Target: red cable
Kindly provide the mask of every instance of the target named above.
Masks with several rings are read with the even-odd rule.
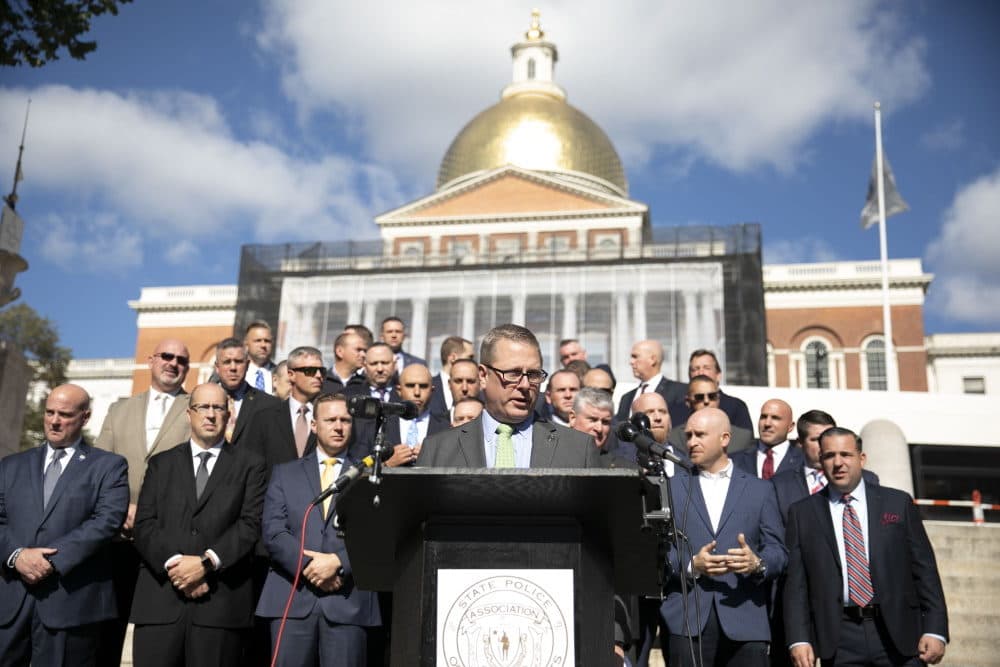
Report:
[[[271,662],[271,667],[276,667],[278,657],[284,629],[293,599],[296,592],[302,569],[302,563],[304,556],[306,533],[306,524],[309,514],[316,505],[310,505],[305,512],[302,523],[301,531],[300,550],[294,578],[292,584],[290,592],[281,620],[275,643],[274,649]]]

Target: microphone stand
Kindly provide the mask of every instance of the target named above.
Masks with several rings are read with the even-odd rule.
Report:
[[[381,486],[382,476],[382,469],[383,465],[382,454],[384,450],[384,431],[385,418],[381,411],[375,418],[375,430],[373,454],[375,460],[369,477],[369,481],[377,486]],[[373,506],[377,508],[380,504],[380,498],[377,492],[373,499]]]

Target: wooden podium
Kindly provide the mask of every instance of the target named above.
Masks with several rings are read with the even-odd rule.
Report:
[[[385,470],[379,486],[362,477],[347,489],[336,506],[357,585],[362,589],[393,592],[391,646],[392,666],[434,665],[436,657],[438,569],[573,569],[573,629],[576,665],[612,666],[614,594],[658,594],[663,560],[657,533],[644,524],[644,511],[659,504],[658,490],[641,480],[636,470],[575,469],[569,470],[517,469],[394,468]]]

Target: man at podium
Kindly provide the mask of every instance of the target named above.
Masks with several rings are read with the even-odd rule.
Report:
[[[542,358],[539,343],[531,330],[514,324],[505,324],[494,328],[484,338],[480,349],[479,378],[484,397],[485,409],[480,417],[466,424],[437,434],[427,439],[416,462],[417,466],[480,468],[577,468],[604,467],[591,436],[536,418],[533,414],[540,386],[548,374],[542,368]]]

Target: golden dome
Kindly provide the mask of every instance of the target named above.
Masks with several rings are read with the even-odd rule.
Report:
[[[559,96],[536,91],[526,91],[509,95],[471,120],[453,140],[442,161],[437,180],[438,188],[468,176],[510,164],[521,168],[546,172],[599,187],[619,196],[627,196],[627,184],[620,159],[610,140],[597,124]]]

